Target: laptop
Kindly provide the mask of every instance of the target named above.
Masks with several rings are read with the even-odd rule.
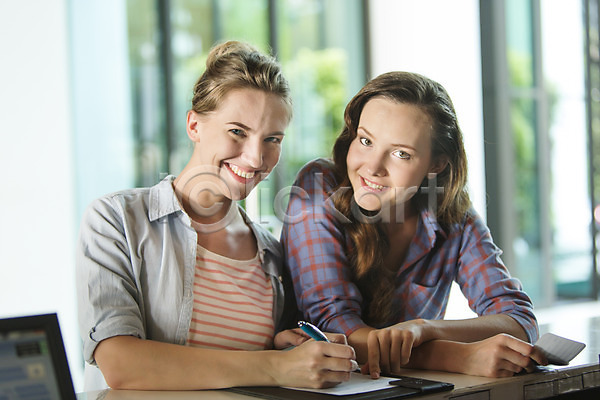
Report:
[[[76,396],[73,385],[57,316],[53,313],[40,315],[0,319],[0,399],[26,399],[75,400]]]

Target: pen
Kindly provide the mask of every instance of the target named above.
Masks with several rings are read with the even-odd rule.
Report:
[[[312,324],[305,321],[299,321],[298,326],[307,334],[316,341],[321,341],[330,342],[324,333]],[[361,369],[355,359],[351,359],[352,368],[351,371],[355,371]]]
[[[329,342],[329,341],[323,332],[318,329],[317,327],[310,323],[303,321],[299,321],[298,324],[299,328],[301,329],[312,338],[316,341],[324,341]]]

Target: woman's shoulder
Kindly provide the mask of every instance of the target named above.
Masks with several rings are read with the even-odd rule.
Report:
[[[297,175],[299,176],[313,175],[317,173],[333,174],[334,168],[334,164],[332,160],[328,158],[316,158],[306,163],[299,171]]]
[[[117,210],[126,207],[128,203],[139,204],[149,197],[149,192],[148,188],[134,188],[132,189],[128,189],[111,192],[101,196],[91,201],[86,209],[89,211],[98,211],[98,212],[110,210]]]
[[[308,162],[298,172],[295,184],[301,187],[305,187],[309,184],[312,183],[322,182],[326,187],[331,188],[337,186],[337,182],[335,174],[335,167],[333,161],[327,158],[318,158]]]
[[[161,209],[170,209],[173,207],[167,207],[167,203],[171,204],[174,202],[173,197],[173,192],[170,180],[166,178],[157,184],[151,187],[144,187],[134,188],[116,191],[106,194],[93,200],[88,206],[86,210],[86,214],[101,214],[107,216],[111,215],[122,217],[128,215],[140,213],[152,218],[150,210],[154,208]]]
[[[462,226],[469,226],[473,227],[478,230],[483,230],[487,231],[489,230],[484,220],[472,205],[466,212],[463,221]]]
[[[446,227],[446,230],[448,237],[462,238],[460,240],[464,242],[478,242],[482,240],[491,240],[491,233],[485,221],[472,205],[465,213],[462,219],[458,222]]]
[[[448,236],[463,235],[466,233],[477,231],[478,232],[485,232],[490,231],[483,219],[475,209],[473,206],[470,206],[459,221],[451,223],[444,223],[443,221],[439,221],[434,214],[427,210],[425,210],[421,217],[426,225],[430,225],[435,229],[442,229]]]

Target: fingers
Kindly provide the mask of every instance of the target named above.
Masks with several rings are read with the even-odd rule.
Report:
[[[517,338],[507,334],[498,334],[492,338],[497,338],[506,346],[522,354],[527,356],[531,353],[533,349],[533,345],[526,342]]]
[[[500,334],[479,342],[473,343],[475,352],[473,356],[467,358],[467,362],[473,364],[470,366],[471,372],[479,371],[475,374],[493,377],[502,377],[511,376],[524,370],[533,370],[534,366],[531,356],[538,357],[532,345],[519,339],[506,334]]]
[[[327,370],[323,370],[314,373],[312,376],[309,376],[308,383],[304,386],[321,389],[333,387],[341,383],[346,382],[350,379],[350,372],[342,372]]]
[[[349,360],[356,360],[356,355],[354,350],[351,346],[344,344],[322,342],[314,342],[314,346],[324,355],[331,358],[337,358]]]
[[[335,343],[347,345],[348,344],[347,339],[347,338],[344,334],[334,333],[325,332],[325,334],[329,340],[330,342]]]
[[[403,342],[400,346],[392,344],[390,350],[390,372],[394,373],[395,372],[400,372],[402,365],[406,364],[410,355],[411,348],[408,349],[408,356],[403,356],[406,343]],[[392,341],[392,343],[398,343],[396,342]]]
[[[369,370],[371,377],[375,379],[379,378],[381,372],[380,361],[380,353],[379,338],[376,331],[370,331],[367,338],[368,354],[368,360]]]
[[[502,377],[509,377],[522,371],[523,367],[512,361],[507,359],[512,351],[504,351],[500,350],[481,354],[475,359],[473,364],[470,367],[469,375],[477,375],[497,378]]]
[[[414,337],[412,331],[395,331],[402,336],[395,341],[397,343],[401,341],[402,345],[401,359],[400,361],[402,365],[405,365],[409,362],[412,349],[414,345]]]
[[[369,364],[368,362],[364,364],[363,365],[360,370],[361,374],[366,375],[370,375],[370,371]]]
[[[509,348],[503,351],[502,358],[509,363],[515,367],[506,368],[513,371],[516,373],[520,372],[522,369],[526,369],[531,363],[531,359],[528,356],[524,355],[518,351]]]
[[[383,330],[377,335],[379,344],[379,365],[383,374],[389,374],[391,370],[390,363],[390,359],[392,344],[392,339],[389,330]]]
[[[359,367],[355,359],[355,353],[353,348],[347,345],[321,341],[317,342],[312,340],[301,345],[301,355],[304,359],[302,364],[307,371],[309,386],[318,388],[331,387],[348,380],[351,372],[357,370]]]
[[[335,357],[327,356],[319,361],[317,368],[324,371],[343,372],[352,372],[358,369],[358,363],[354,359]]]
[[[522,367],[529,372],[534,371],[537,365],[547,365],[548,361],[542,351],[538,348],[511,336],[506,335],[507,337],[509,347],[524,357],[522,358],[514,356],[519,360],[512,360],[518,365]]]
[[[283,349],[287,348],[291,346],[297,346],[301,344],[309,339],[300,329],[296,328],[297,329],[285,330],[280,332],[275,336],[274,341],[274,349]]]
[[[548,365],[548,361],[542,350],[535,346],[534,345],[531,352],[529,355],[533,361],[534,361],[539,365]]]
[[[370,331],[367,338],[369,371],[373,378],[378,378],[381,373],[387,374],[399,371],[401,367],[409,362],[413,347],[415,343],[414,333],[410,330],[391,328]]]

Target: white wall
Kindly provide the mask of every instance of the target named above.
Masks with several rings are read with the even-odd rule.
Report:
[[[485,182],[483,152],[483,129],[481,75],[481,61],[479,15],[479,2],[475,0],[371,0],[370,18],[371,32],[372,71],[373,77],[391,70],[402,70],[420,73],[441,83],[449,93],[454,103],[464,138],[469,165],[469,190],[475,208],[485,220]]]
[[[17,1],[0,1],[0,105],[0,169],[4,175],[0,204],[0,317],[51,312],[57,312],[66,344],[75,381],[79,381],[81,360],[76,322],[74,279],[74,192],[71,142],[67,16],[66,0],[21,0]]]
[[[127,24],[126,1],[120,0],[69,0],[69,32],[72,97],[73,145],[75,166],[77,225],[86,206],[94,199],[108,193],[133,187],[134,183],[134,142],[132,126],[133,112],[131,105],[131,94]]]

